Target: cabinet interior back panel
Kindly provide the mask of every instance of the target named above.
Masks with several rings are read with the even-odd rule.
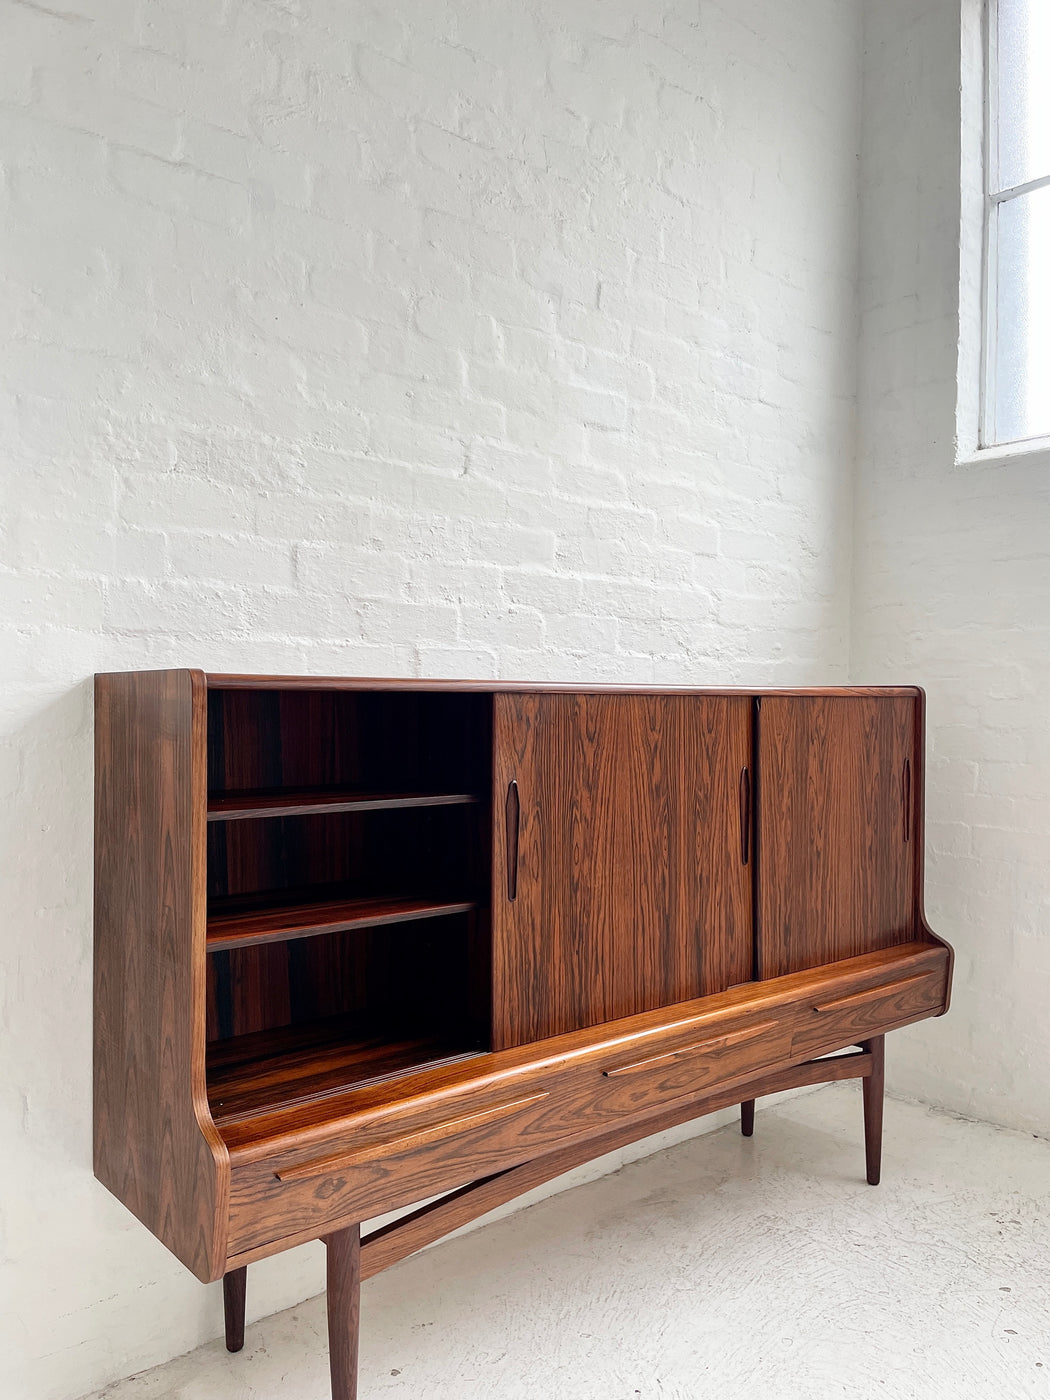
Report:
[[[493,1048],[528,1042],[714,992],[751,978],[750,872],[741,852],[741,771],[750,761],[750,701],[744,696],[504,694],[494,696]],[[505,797],[510,783],[516,783],[518,818],[508,817]],[[516,890],[510,899],[508,859],[516,865]],[[517,827],[517,862],[510,826]]]
[[[918,762],[915,750],[919,701],[909,696],[762,697],[758,721],[757,856],[757,948],[759,977],[772,978],[907,942],[914,937],[917,917],[915,815]]]

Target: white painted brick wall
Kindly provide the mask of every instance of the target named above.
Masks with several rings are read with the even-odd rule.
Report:
[[[1050,1131],[1050,1025],[1045,1006],[1050,980],[1050,559],[1050,453],[991,465],[955,464],[957,365],[964,407],[976,392],[977,344],[973,313],[980,272],[980,231],[967,221],[960,264],[960,207],[980,206],[979,0],[884,0],[866,7],[858,485],[852,679],[875,682],[903,677],[926,685],[929,698],[927,872],[927,915],[957,947],[952,1014],[909,1031],[913,1053],[887,1059],[891,1085],[965,1113],[1044,1134]]]
[[[90,1176],[91,672],[191,663],[212,669],[648,682],[834,682],[847,678],[853,438],[860,0],[516,0],[513,4],[234,0],[2,0],[0,84],[3,508],[0,524],[0,869],[3,886],[0,1094],[0,1257],[4,1294],[0,1364],[5,1400],[64,1400],[215,1335],[220,1308]],[[320,1287],[316,1251],[253,1270],[251,1312],[266,1312]]]

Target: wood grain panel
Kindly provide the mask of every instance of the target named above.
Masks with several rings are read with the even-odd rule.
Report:
[[[757,975],[767,979],[906,942],[916,937],[915,854],[922,827],[914,820],[915,784],[906,782],[905,764],[915,773],[922,758],[916,751],[918,697],[914,695],[762,697],[759,704],[757,765]]]
[[[740,830],[740,773],[749,761],[749,703],[740,697],[521,694],[494,696],[493,1045],[497,1048],[516,1045],[724,989],[751,976],[750,874],[742,860]],[[517,783],[516,883],[509,869],[504,797],[511,783]]]
[[[332,1176],[347,1167],[367,1163],[377,1163],[444,1143],[466,1132],[511,1118],[548,1099],[549,1091],[540,1091],[522,1098],[494,1105],[468,1114],[461,1118],[439,1121],[410,1133],[371,1144],[366,1147],[344,1149],[335,1155],[279,1168],[275,1173],[276,1180],[284,1183]]]
[[[168,671],[97,676],[95,697],[94,1166],[96,1176],[203,1281],[221,1277],[226,1254],[224,1230],[229,1177],[228,1154],[210,1118],[205,1092],[204,1045],[205,966],[204,925],[205,739],[203,677],[198,672]]]

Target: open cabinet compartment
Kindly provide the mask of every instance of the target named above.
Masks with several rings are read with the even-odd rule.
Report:
[[[207,958],[207,1083],[213,1116],[222,1125],[483,1051],[491,1045],[489,799],[491,783],[491,701],[483,694],[213,688],[208,695]]]

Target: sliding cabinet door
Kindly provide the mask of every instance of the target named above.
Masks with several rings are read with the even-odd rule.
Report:
[[[494,696],[493,1036],[495,1048],[516,1045],[724,989],[752,977],[750,879],[743,822],[750,748],[750,705],[744,697],[506,693]]]
[[[914,819],[919,703],[917,695],[764,696],[758,704],[757,864],[756,934],[759,976],[767,979],[902,943],[913,938],[916,918]]]

